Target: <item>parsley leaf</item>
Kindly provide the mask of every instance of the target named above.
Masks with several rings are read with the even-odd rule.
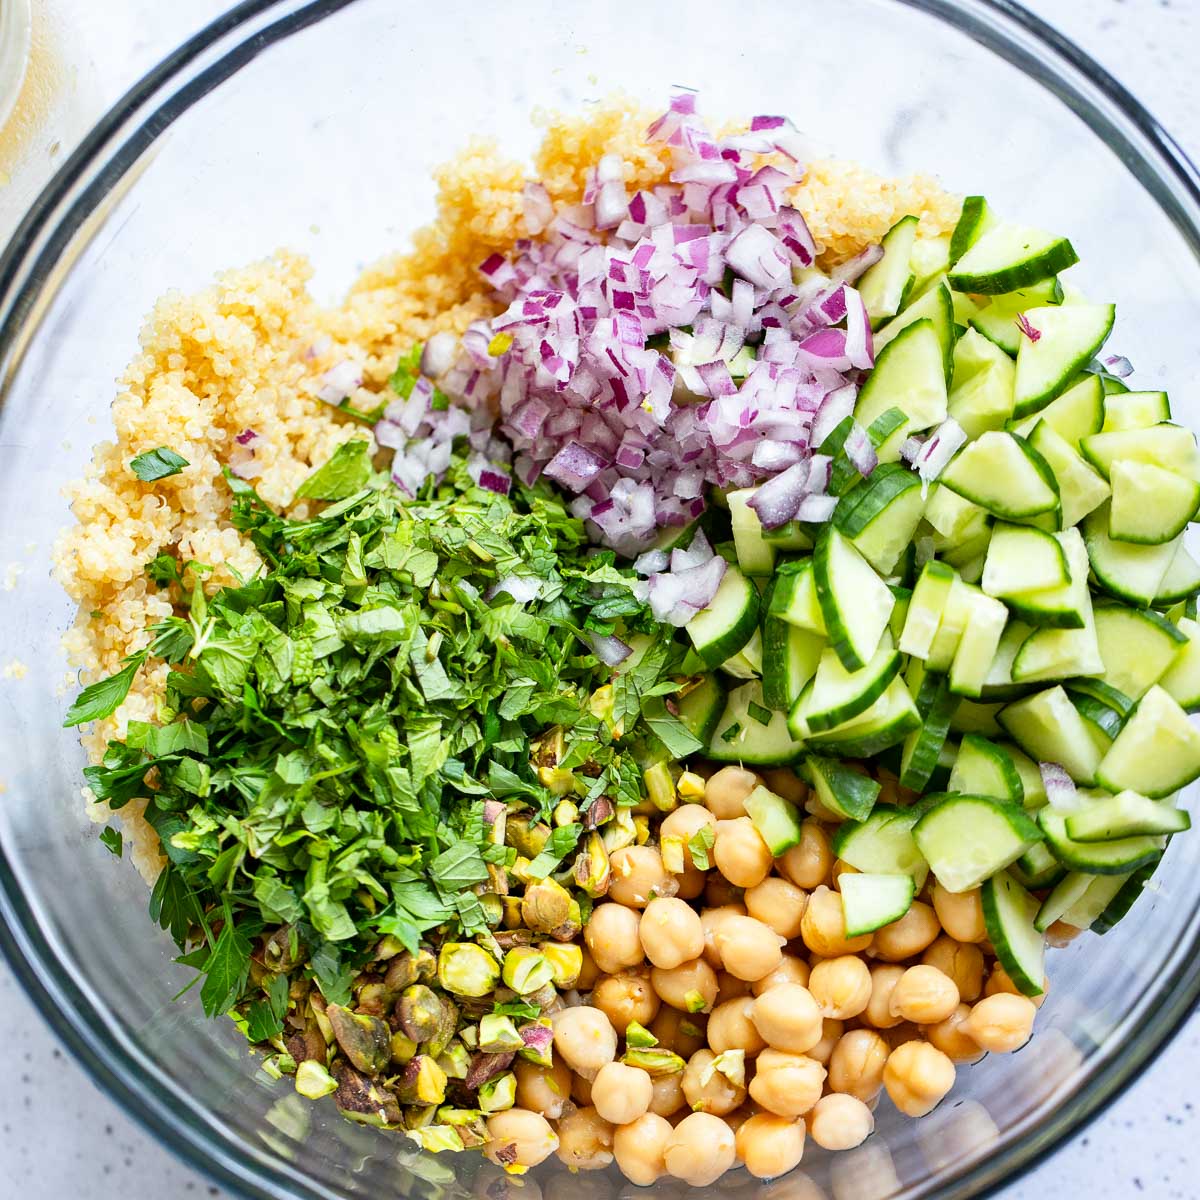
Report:
[[[144,652],[130,657],[121,670],[84,688],[67,711],[63,723],[64,729],[111,716],[127,697],[134,679],[146,656]]]
[[[108,825],[100,834],[99,838],[103,845],[118,858],[122,857],[123,847],[123,837],[120,831]]]
[[[172,476],[179,473],[190,464],[187,460],[166,446],[136,455],[130,462],[130,469],[139,480],[149,482]]]

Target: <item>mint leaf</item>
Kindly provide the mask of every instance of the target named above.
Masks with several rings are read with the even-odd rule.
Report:
[[[296,499],[343,500],[363,489],[370,480],[372,469],[369,455],[370,443],[360,438],[343,443],[337,448],[329,460],[305,479],[296,492]]]
[[[187,460],[168,447],[160,447],[135,456],[130,462],[130,469],[139,480],[150,482],[177,474],[190,464]]]

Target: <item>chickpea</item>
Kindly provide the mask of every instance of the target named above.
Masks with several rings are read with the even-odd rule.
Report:
[[[711,1068],[716,1055],[710,1049],[703,1049],[696,1052],[689,1060],[682,1076],[681,1087],[687,1103],[693,1111],[711,1113],[718,1116],[724,1116],[732,1112],[742,1104],[746,1096],[746,1086],[736,1084],[719,1071]]]
[[[582,960],[580,972],[575,984],[576,990],[580,992],[589,992],[601,973],[589,949],[586,945],[581,949]]]
[[[734,999],[750,995],[752,986],[749,982],[739,979],[724,970],[717,973],[718,985],[717,1006]]]
[[[809,1123],[811,1136],[818,1145],[827,1150],[834,1151],[848,1150],[860,1145],[874,1130],[874,1117],[869,1107],[862,1101],[850,1095],[835,1092],[822,1097],[811,1112]]]
[[[990,996],[1000,993],[1023,995],[1020,990],[1002,965],[998,961],[994,963],[984,988],[984,996]],[[1043,992],[1037,996],[1029,998],[1038,1009],[1042,1006],[1049,990],[1049,979],[1043,978]]]
[[[584,929],[585,943],[598,969],[605,974],[615,974],[626,968],[640,965],[645,959],[640,939],[638,914],[625,906],[615,903],[602,903],[594,908]]]
[[[606,1014],[597,1008],[589,1006],[577,1006],[562,1010],[551,1017],[554,1034],[554,1048],[574,1071],[593,1079],[602,1066],[616,1059],[617,1035]]]
[[[760,1037],[774,1049],[796,1054],[805,1054],[818,1044],[823,1036],[823,1023],[820,1009],[813,995],[803,986],[793,983],[785,983],[773,988],[755,998],[749,1009],[749,1016]]]
[[[977,888],[961,893],[950,893],[936,881],[932,890],[932,904],[942,928],[956,941],[966,943],[977,943],[983,941],[987,936],[981,899],[981,890]]]
[[[883,1036],[892,1051],[907,1042],[923,1040],[920,1027],[912,1022],[903,1020],[901,1023],[883,1032]]]
[[[829,875],[834,859],[828,834],[820,823],[812,819],[805,819],[801,826],[801,841],[782,855],[778,862],[780,873],[797,887],[810,890],[824,883]]]
[[[1069,924],[1061,920],[1057,920],[1048,926],[1045,932],[1045,939],[1047,944],[1056,948],[1061,948],[1067,946],[1082,934],[1084,930]]]
[[[572,1079],[571,1090],[571,1097],[574,1103],[581,1107],[591,1107],[591,1093],[592,1081],[579,1074],[575,1074]]]
[[[922,963],[936,968],[953,980],[962,999],[971,1002],[979,998],[983,988],[984,960],[982,952],[977,945],[959,941],[942,934],[927,948],[922,957]]]
[[[893,1050],[884,1069],[884,1085],[892,1101],[899,1110],[909,1116],[920,1117],[930,1112],[951,1089],[955,1080],[955,1067],[950,1058],[927,1042],[917,1040],[907,1042]]]
[[[745,800],[763,781],[758,775],[739,766],[730,765],[720,769],[706,782],[704,804],[718,820],[735,819],[746,815]]]
[[[801,934],[804,943],[811,952],[824,958],[829,958],[861,952],[872,944],[872,935],[868,934],[853,938],[846,938],[844,912],[840,895],[822,884],[812,891],[802,919]]]
[[[737,887],[750,888],[762,882],[770,873],[774,857],[749,817],[740,817],[732,820],[723,820],[718,822],[713,855],[715,864],[722,876]]]
[[[812,1108],[820,1098],[827,1073],[825,1067],[815,1060],[802,1055],[767,1049],[758,1058],[755,1075],[749,1086],[750,1096],[760,1107],[777,1115],[794,1118],[802,1116]]]
[[[943,1020],[951,1014],[960,1002],[959,992],[952,979],[934,967],[922,964],[906,969],[891,994],[891,1010],[893,1015],[918,1024],[931,1024]]]
[[[660,999],[652,985],[650,971],[639,969],[599,978],[592,992],[591,1003],[608,1017],[619,1036],[623,1037],[628,1026],[633,1020],[647,1027],[660,1010]]]
[[[771,1179],[784,1175],[798,1165],[803,1155],[805,1136],[804,1122],[766,1113],[759,1113],[750,1116],[741,1123],[736,1133],[736,1147],[738,1156],[750,1174],[761,1179]]]
[[[965,1030],[983,1050],[995,1053],[1011,1052],[1023,1046],[1030,1037],[1036,1013],[1036,1006],[1028,997],[1003,992],[999,992],[981,1000],[974,1005],[965,1023]]]
[[[704,959],[715,969],[720,969],[723,965],[719,950],[717,938],[724,921],[733,916],[745,916],[747,911],[744,905],[739,903],[707,908],[701,914],[701,922],[705,940]]]
[[[883,1086],[884,1070],[891,1050],[881,1035],[871,1030],[859,1029],[845,1033],[833,1050],[829,1064],[829,1084],[833,1091],[850,1095],[866,1103],[873,1101]]]
[[[886,964],[877,964],[871,968],[872,991],[868,1004],[863,1014],[864,1021],[878,1029],[887,1029],[899,1024],[903,1018],[893,1015],[891,1009],[891,997],[896,985],[905,972],[905,968],[898,964]]]
[[[846,1024],[841,1020],[826,1018],[822,1024],[822,1038],[816,1045],[806,1052],[807,1056],[819,1062],[827,1068],[834,1048],[844,1034]]]
[[[844,1020],[858,1016],[866,1009],[872,993],[871,971],[862,959],[853,955],[845,955],[825,960],[811,970],[809,989],[825,1017]]]
[[[617,1062],[611,1062],[604,1065],[597,1074],[592,1086],[592,1101],[597,1113],[605,1120],[617,1125],[628,1124],[647,1112],[652,1098],[652,1083],[650,1075],[644,1070]]]
[[[785,879],[773,876],[746,890],[744,901],[749,915],[767,925],[779,936],[789,940],[799,936],[803,914],[808,902],[808,894]]]
[[[660,838],[678,838],[686,842],[690,841],[700,830],[706,827],[715,835],[718,818],[704,805],[693,803],[681,805],[665,816],[660,826]]]
[[[557,1120],[561,1115],[570,1097],[572,1072],[564,1061],[557,1060],[547,1068],[518,1058],[513,1067],[516,1083],[516,1106],[538,1113],[547,1118]]]
[[[889,962],[899,962],[922,953],[938,935],[940,928],[935,912],[931,906],[920,901],[914,901],[905,915],[898,920],[877,930],[874,935],[873,952],[876,957]]]
[[[618,1166],[627,1179],[638,1186],[649,1186],[666,1172],[664,1150],[673,1133],[671,1125],[663,1116],[648,1113],[634,1122],[616,1130],[613,1137],[613,1152]]]
[[[707,872],[698,869],[688,860],[685,864],[683,873],[675,876],[676,890],[675,895],[682,900],[694,900],[702,896],[707,888],[708,878]]]
[[[723,921],[718,929],[717,942],[725,969],[738,978],[751,982],[762,978],[777,968],[782,960],[782,940],[770,927],[750,917],[730,916]]]
[[[966,1024],[971,1010],[968,1004],[960,1003],[950,1015],[940,1022],[922,1027],[922,1032],[929,1042],[956,1063],[972,1063],[982,1058],[984,1053],[971,1035]]]
[[[691,1014],[669,1006],[664,1006],[649,1027],[650,1031],[658,1040],[659,1046],[675,1051],[685,1059],[706,1044],[707,1015],[701,1014]]]
[[[662,1075],[652,1078],[652,1093],[649,1111],[660,1116],[669,1117],[679,1111],[686,1104],[682,1087],[683,1071],[678,1071],[670,1074]]]
[[[647,845],[624,846],[613,852],[610,858],[612,880],[607,894],[610,901],[633,908],[644,908],[654,896],[673,895],[675,890],[673,879],[665,869],[658,849]]]
[[[673,1130],[665,1145],[664,1158],[667,1171],[674,1177],[696,1187],[704,1187],[713,1183],[734,1165],[736,1157],[734,1134],[722,1119],[707,1113],[692,1113],[681,1121]]]
[[[709,872],[705,885],[703,897],[705,907],[712,908],[719,908],[734,905],[741,905],[742,897],[742,889],[735,886],[717,872]]]
[[[500,1152],[505,1152],[504,1165],[530,1167],[542,1162],[556,1151],[559,1140],[552,1127],[541,1114],[516,1107],[491,1115],[487,1121],[488,1141],[484,1152],[493,1163],[501,1164]]]
[[[574,1171],[585,1170],[602,1170],[613,1161],[614,1128],[612,1124],[600,1115],[595,1107],[583,1107],[564,1115],[559,1121],[557,1129],[559,1142],[557,1156],[563,1163]]]
[[[810,978],[810,965],[803,959],[796,955],[785,953],[779,966],[768,975],[752,984],[751,993],[757,996],[783,983],[795,983],[807,988]]]
[[[708,1045],[716,1054],[735,1049],[744,1049],[748,1058],[756,1056],[765,1048],[766,1043],[753,1021],[752,1016],[758,1001],[750,997],[743,997],[728,1001],[714,1009],[709,1018],[707,1030]]]
[[[718,981],[716,972],[704,959],[699,958],[672,969],[654,968],[650,972],[651,984],[662,1002],[674,1008],[690,1013],[707,1012],[715,1004],[718,992]]]
[[[643,913],[640,926],[641,940],[647,956],[655,966],[670,969],[700,956],[705,946],[704,932],[699,915],[683,900],[672,898],[660,898],[652,901]]]
[[[857,869],[848,863],[838,858],[832,867],[830,875],[830,886],[840,892],[840,880],[845,875],[859,873]]]

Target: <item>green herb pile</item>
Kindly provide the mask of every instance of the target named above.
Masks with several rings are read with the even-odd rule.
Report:
[[[484,801],[525,808],[544,830],[565,793],[575,806],[566,823],[560,818],[523,873],[534,880],[552,874],[579,844],[590,806],[603,797],[619,810],[643,800],[642,764],[690,754],[699,745],[659,699],[678,688],[686,651],[650,614],[636,594],[634,574],[588,546],[582,525],[550,490],[516,482],[508,498],[477,488],[457,458],[442,486],[407,501],[371,470],[366,441],[352,441],[307,481],[299,494],[329,503],[312,519],[288,520],[270,510],[247,484],[232,477],[234,524],[251,537],[266,566],[257,576],[206,598],[200,568],[162,555],[146,568],[157,583],[171,588],[181,614],[154,626],[152,643],[115,675],[85,689],[66,717],[70,726],[112,714],[145,659],[162,658],[173,666],[158,723],[133,722],[86,776],[92,791],[115,810],[141,796],[168,861],[152,893],[151,914],[188,951],[181,961],[201,971],[205,1011],[222,1014],[249,997],[249,1040],[262,1042],[281,1032],[287,1008],[286,986],[265,993],[252,965],[265,935],[284,927],[303,950],[296,967],[332,1003],[347,1004],[355,975],[388,934],[413,954],[424,940],[485,937],[498,916],[484,908],[489,878],[512,866],[516,850],[487,836]],[[637,642],[637,651],[616,674],[593,655],[592,638],[615,633]],[[531,760],[531,744],[549,729],[555,734],[552,770]],[[524,594],[532,580],[537,598],[518,603],[505,588]]]

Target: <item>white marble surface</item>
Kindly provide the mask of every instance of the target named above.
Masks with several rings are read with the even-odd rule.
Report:
[[[11,1065],[0,1094],[0,1196],[36,1200],[82,1196],[92,1200],[129,1200],[228,1195],[179,1163],[117,1109],[64,1054],[0,964],[0,1027],[8,1031]],[[1200,1015],[1189,1024],[1123,1099],[1041,1167],[1001,1192],[997,1200],[1039,1200],[1053,1192],[1070,1197],[1123,1198],[1145,1195],[1153,1200],[1191,1200],[1198,1195],[1200,1082],[1194,1065],[1200,1060]],[[1072,37],[1130,87],[1194,157],[1200,156],[1200,84],[1196,72],[1200,32],[1200,0],[1027,0],[1028,6]],[[95,69],[87,84],[92,103],[107,102],[179,39],[225,7],[212,0],[128,2],[111,7],[123,12],[127,35],[124,55],[96,55]],[[48,0],[51,9],[103,12],[111,20],[110,7]],[[14,216],[9,195],[0,187],[0,236]]]

